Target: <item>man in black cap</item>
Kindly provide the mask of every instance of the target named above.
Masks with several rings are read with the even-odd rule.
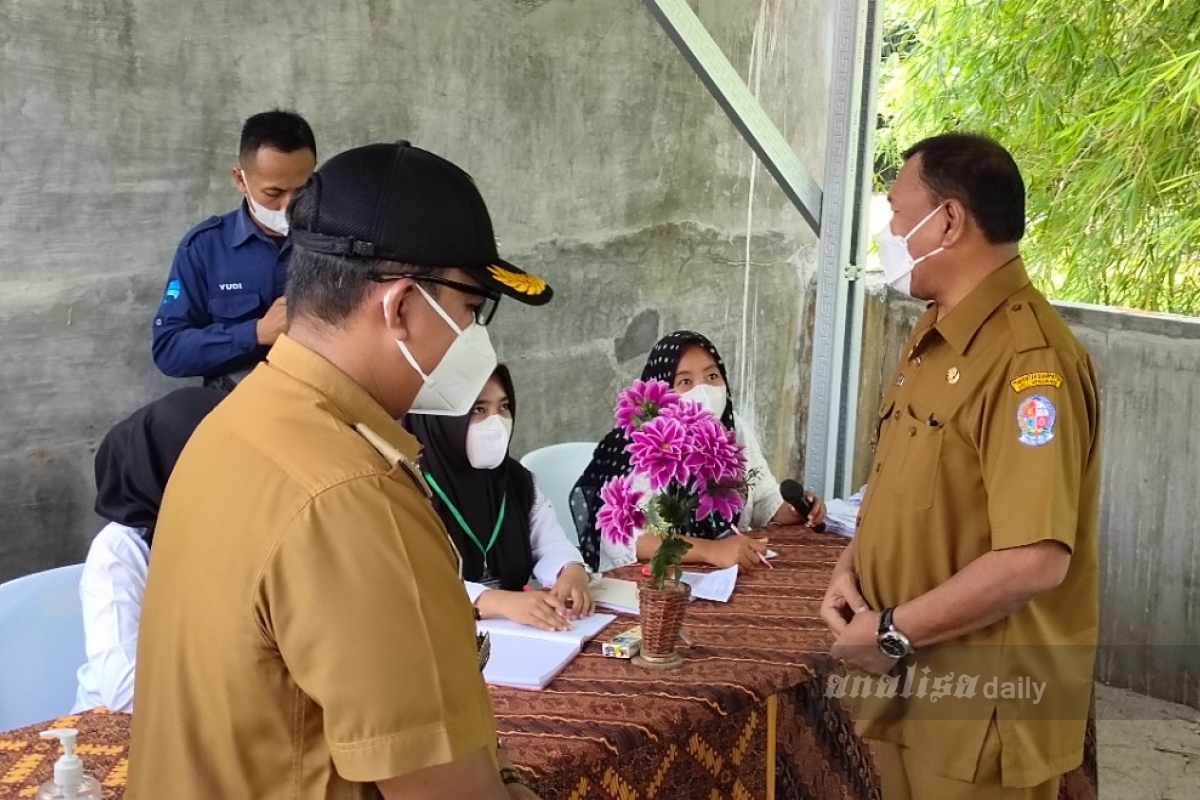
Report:
[[[458,560],[417,467],[418,444],[395,420],[408,413],[465,414],[497,363],[485,328],[503,295],[537,306],[553,295],[544,281],[499,259],[487,210],[469,175],[442,158],[404,143],[360,147],[329,159],[288,207],[294,247],[287,290],[289,327],[261,364],[197,430],[177,465],[163,503],[142,615],[129,785],[129,797],[212,798],[469,798],[479,800],[535,797],[497,751],[495,725],[476,650],[474,615],[458,575]]]

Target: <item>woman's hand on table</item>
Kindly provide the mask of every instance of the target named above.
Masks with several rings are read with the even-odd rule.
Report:
[[[704,560],[715,567],[726,568],[736,565],[744,569],[750,569],[763,565],[758,554],[766,555],[768,539],[731,535],[721,539],[705,542]]]
[[[559,598],[546,591],[519,591],[489,590],[480,595],[476,603],[482,617],[487,618],[500,617],[548,631],[565,631],[571,628],[567,606]]]
[[[588,616],[594,611],[594,602],[589,589],[590,577],[582,565],[577,563],[572,563],[567,565],[561,570],[553,587],[549,590],[549,594],[555,597],[565,605],[569,602],[571,618],[579,618]]]

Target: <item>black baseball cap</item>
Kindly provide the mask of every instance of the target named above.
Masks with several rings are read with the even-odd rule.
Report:
[[[546,281],[499,258],[490,217],[473,179],[463,170],[444,158],[403,141],[368,145],[348,150],[330,158],[311,177],[311,190],[315,192],[316,211],[304,227],[290,226],[293,243],[313,252],[352,258],[379,259],[426,267],[459,268],[471,274],[484,288],[531,305],[544,305],[554,294]]]

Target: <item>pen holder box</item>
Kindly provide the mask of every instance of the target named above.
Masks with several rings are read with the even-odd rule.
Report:
[[[642,639],[640,626],[636,626],[617,635],[608,641],[602,642],[602,653],[605,657],[629,659],[636,655],[640,652]]]

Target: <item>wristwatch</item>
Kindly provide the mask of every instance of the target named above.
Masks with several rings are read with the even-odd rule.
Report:
[[[877,645],[881,652],[891,658],[898,659],[914,654],[915,650],[906,635],[899,631],[893,624],[894,607],[890,607],[883,610],[881,614],[879,628],[877,634]]]
[[[528,787],[528,784],[521,773],[513,767],[509,766],[499,768],[500,776],[504,785],[516,784]]]

